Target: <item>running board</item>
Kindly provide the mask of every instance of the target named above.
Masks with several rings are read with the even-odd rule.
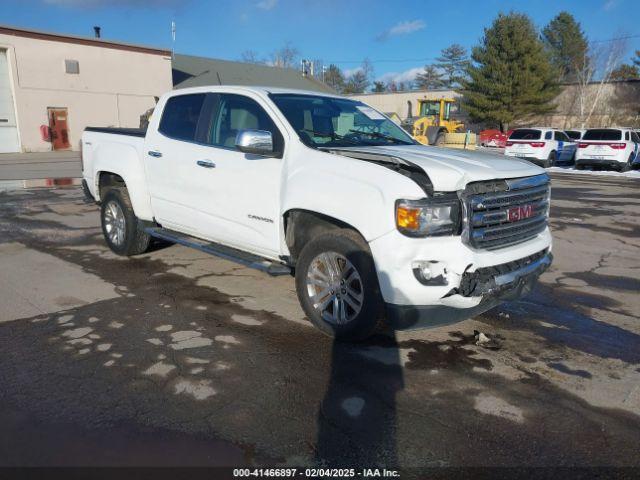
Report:
[[[238,250],[234,248],[200,239],[174,231],[157,227],[148,227],[143,230],[153,237],[168,241],[196,249],[221,258],[238,263],[247,267],[259,270],[273,276],[286,275],[291,275],[291,268],[283,264],[275,262],[256,255]]]

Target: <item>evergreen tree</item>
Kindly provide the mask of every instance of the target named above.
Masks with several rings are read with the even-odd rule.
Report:
[[[351,94],[364,93],[371,83],[371,80],[373,76],[373,67],[371,63],[368,59],[364,59],[360,68],[355,71],[346,81],[343,91],[343,93]]]
[[[340,68],[334,64],[330,64],[325,72],[324,77],[324,83],[325,83],[339,93],[343,91],[345,84],[345,79],[343,74]]]
[[[433,89],[442,88],[444,85],[443,76],[434,65],[425,65],[423,72],[417,74],[415,81],[417,88],[426,90]]]
[[[480,44],[472,50],[472,63],[467,70],[469,78],[462,81],[462,90],[466,110],[474,121],[499,124],[502,131],[506,131],[512,122],[525,120],[529,116],[550,113],[554,108],[552,101],[559,91],[555,79],[555,72],[545,52],[532,21],[525,14],[512,13],[498,15],[490,28],[485,29],[484,36]]]
[[[348,94],[355,94],[364,93],[369,84],[369,81],[366,74],[362,69],[359,69],[351,75],[346,81],[343,91],[343,93]]]
[[[554,66],[557,70],[558,78],[559,81],[568,81],[572,82],[576,80],[578,72],[584,68],[584,63],[587,58],[588,42],[579,24],[570,13],[563,11],[556,16],[542,31],[542,40]]]
[[[635,58],[632,59],[633,65],[639,68],[640,68],[640,50],[636,50],[635,53]]]
[[[464,76],[467,67],[469,63],[467,52],[465,48],[459,44],[452,44],[452,45],[442,50],[440,57],[437,58],[435,66],[444,72],[443,86],[450,88],[456,85],[458,85]]]
[[[623,80],[640,79],[640,69],[635,65],[623,64],[611,72],[610,77],[611,80]]]
[[[375,81],[374,84],[373,88],[373,92],[378,93],[384,92],[386,91],[386,87],[383,81]]]

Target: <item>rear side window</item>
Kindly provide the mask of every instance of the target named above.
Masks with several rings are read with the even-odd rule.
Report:
[[[551,131],[547,131],[544,138],[547,140],[549,140],[553,138],[553,132]]]
[[[180,140],[189,141],[194,141],[201,110],[205,99],[206,94],[194,94],[190,95],[183,95],[171,97],[166,103],[160,123],[159,128],[160,132],[169,137]]]
[[[511,140],[537,140],[541,138],[541,131],[534,129],[515,129],[511,134],[509,138]]]
[[[570,141],[570,139],[564,132],[556,131],[558,132],[554,132],[554,139],[557,141]]]
[[[612,141],[621,140],[622,134],[621,130],[611,129],[591,129],[586,131],[582,139],[584,140],[605,141]]]
[[[581,132],[577,131],[565,131],[566,135],[570,138],[574,140],[579,140],[581,137]]]

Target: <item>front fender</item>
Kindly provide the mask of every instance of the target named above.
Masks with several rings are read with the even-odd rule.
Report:
[[[369,242],[395,229],[395,199],[407,197],[419,198],[424,195],[420,188],[407,178],[384,167],[345,157],[339,157],[339,165],[334,166],[325,158],[325,168],[305,168],[299,169],[289,176],[283,204],[283,213],[293,209],[300,209],[319,213],[339,220],[352,226]]]
[[[122,143],[102,143],[96,147],[93,154],[94,184],[95,199],[99,200],[99,190],[98,186],[100,174],[106,172],[119,175],[125,182],[135,215],[142,220],[153,220],[153,213],[151,208],[150,197],[146,182],[146,177],[139,151],[136,147]]]

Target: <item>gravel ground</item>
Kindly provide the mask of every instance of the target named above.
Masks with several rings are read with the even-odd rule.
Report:
[[[99,231],[97,206],[84,203],[79,187],[0,192],[0,388],[0,465],[283,465],[384,466],[420,469],[447,466],[640,466],[640,295],[640,224],[640,183],[635,179],[554,174],[552,218],[555,262],[530,297],[505,304],[474,319],[448,327],[408,332],[383,332],[361,346],[334,344],[310,326],[298,306],[291,277],[274,278],[183,247],[156,244],[151,252],[133,259],[117,258],[107,250]],[[473,330],[498,336],[502,348],[492,351],[475,345]]]

